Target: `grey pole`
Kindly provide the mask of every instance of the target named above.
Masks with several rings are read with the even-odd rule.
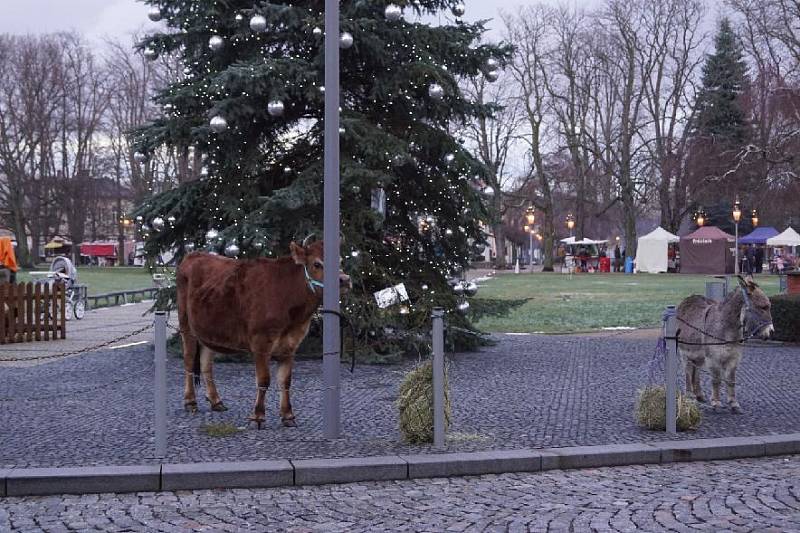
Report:
[[[444,309],[436,307],[432,311],[432,316],[433,374],[433,415],[434,437],[434,446],[443,448],[445,441],[444,385],[444,328],[443,323]]]
[[[533,273],[533,234],[532,229],[529,233],[530,241],[529,251],[530,255],[530,272]]]
[[[339,282],[340,246],[339,239],[340,223],[339,112],[339,4],[337,0],[325,0],[325,36],[324,40],[325,58],[324,79],[325,93],[324,116],[324,271],[323,306],[326,310],[339,312]],[[323,430],[325,438],[334,439],[340,437],[340,384],[339,380],[340,364],[340,328],[338,315],[326,312],[323,316],[323,403],[324,407]]]
[[[677,434],[676,424],[677,414],[677,372],[678,370],[676,345],[674,341],[667,340],[667,345],[665,367],[666,418],[666,432],[670,434]],[[675,313],[675,306],[668,306],[667,320],[665,326],[665,338],[674,337],[677,330],[677,321]]]
[[[738,236],[738,227],[739,223],[737,221],[735,224],[735,269],[734,273],[738,275],[740,272],[739,259]]]
[[[155,315],[154,336],[154,366],[155,372],[154,381],[155,441],[155,454],[157,458],[165,458],[167,448],[167,410],[166,387],[166,315],[164,311],[157,311]]]

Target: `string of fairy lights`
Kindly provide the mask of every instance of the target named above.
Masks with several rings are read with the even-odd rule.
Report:
[[[144,56],[153,61],[166,54],[179,54],[186,68],[156,99],[163,111],[159,135],[137,137],[136,163],[147,165],[155,152],[177,141],[169,136],[178,131],[201,157],[200,177],[209,218],[204,237],[195,236],[177,243],[185,252],[201,247],[233,257],[274,255],[277,236],[290,229],[278,219],[291,203],[291,194],[322,184],[322,112],[325,88],[322,83],[323,13],[307,2],[256,2],[251,9],[212,9],[191,0],[165,1],[150,0],[149,20],[166,23],[167,31],[149,36],[142,43]],[[479,194],[490,195],[495,191],[482,185],[484,169],[450,134],[451,127],[476,113],[476,103],[468,101],[457,86],[460,77],[483,75],[489,82],[497,80],[502,63],[495,46],[474,44],[483,28],[460,21],[466,10],[463,2],[415,1],[406,3],[358,2],[352,7],[353,18],[342,20],[339,42],[348,76],[342,75],[342,176],[348,198],[382,197],[372,208],[382,216],[385,240],[366,249],[352,248],[347,255],[364,279],[387,273],[400,280],[415,273],[422,262],[447,279],[469,262],[476,242],[483,240],[482,228],[476,214],[482,211]],[[173,213],[159,213],[150,220],[138,219],[143,236],[151,237],[176,228],[179,221]],[[439,12],[446,5],[455,18],[446,28],[448,43],[426,38],[443,28],[432,28],[418,21],[422,16]],[[254,198],[253,191],[266,179],[287,193]],[[434,292],[424,283],[418,287],[432,303]],[[385,272],[374,272],[379,261],[386,260]],[[416,14],[417,21],[406,20],[406,13]]]

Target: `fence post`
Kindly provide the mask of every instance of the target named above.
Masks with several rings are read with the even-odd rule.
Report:
[[[666,340],[665,383],[666,413],[666,432],[673,435],[677,433],[676,423],[677,417],[677,384],[678,356],[675,342],[670,340]],[[675,305],[667,306],[665,326],[664,334],[666,339],[674,338],[677,333],[677,323]]]
[[[165,311],[156,311],[155,316],[154,338],[155,346],[155,359],[154,363],[155,371],[155,406],[155,454],[158,459],[166,457],[167,441],[167,411],[166,388],[166,328],[167,320]]]
[[[444,385],[444,327],[443,323],[444,309],[436,307],[432,311],[432,326],[433,366],[433,414],[434,436],[434,446],[443,448],[445,441]]]

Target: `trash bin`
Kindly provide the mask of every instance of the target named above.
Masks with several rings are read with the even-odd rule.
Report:
[[[634,268],[634,259],[631,257],[626,257],[625,262],[625,273],[633,273]]]

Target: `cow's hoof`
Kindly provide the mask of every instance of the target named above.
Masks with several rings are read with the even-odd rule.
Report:
[[[292,418],[282,418],[282,423],[284,427],[297,427],[297,424],[294,417],[290,417]]]
[[[252,422],[256,424],[258,430],[262,430],[262,424],[263,424],[265,420],[263,417],[264,416],[258,417],[251,416],[250,418],[249,416],[249,422]]]
[[[186,402],[184,405],[185,410],[190,413],[193,414],[197,413],[198,409],[198,407],[196,402]]]
[[[215,404],[211,404],[211,409],[212,411],[221,412],[227,411],[228,409],[221,400]]]

